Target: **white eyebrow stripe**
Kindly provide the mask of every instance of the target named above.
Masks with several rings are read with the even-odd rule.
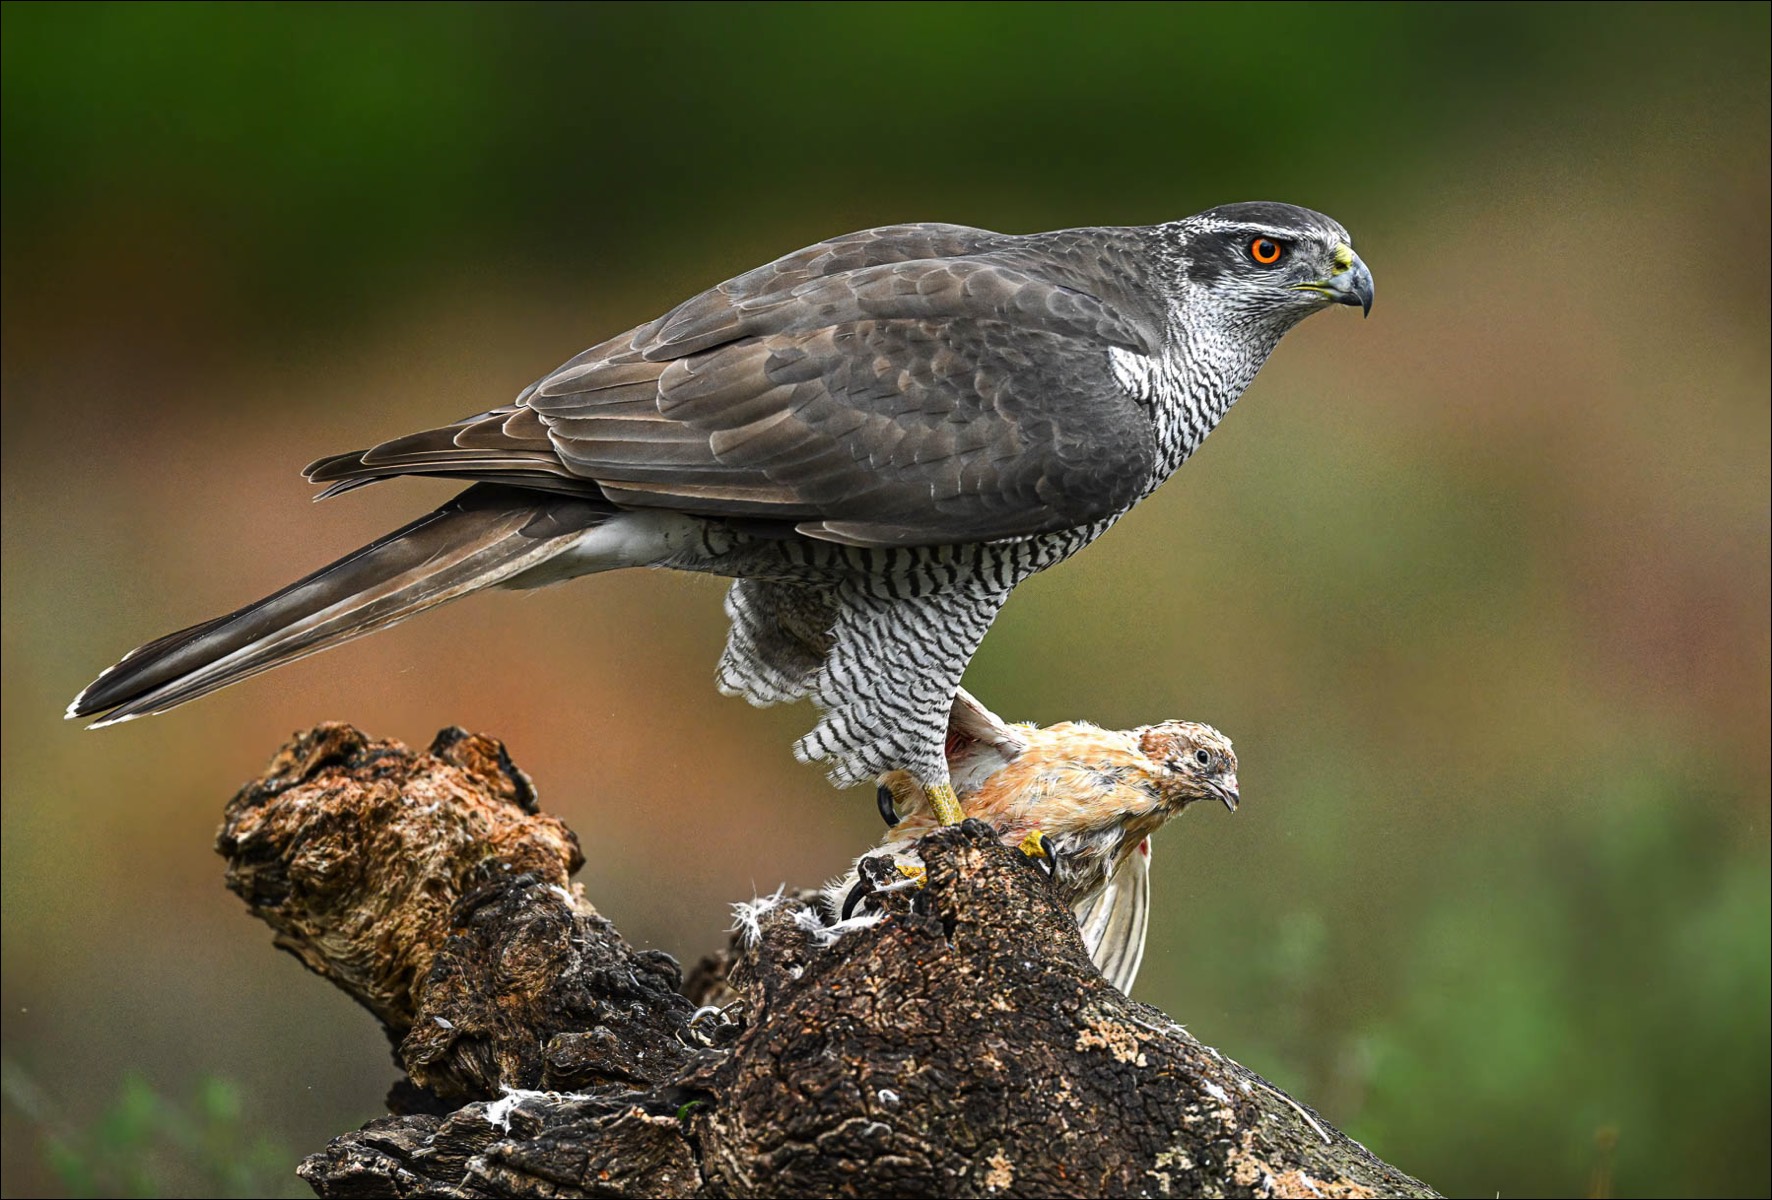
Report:
[[[1317,227],[1303,228],[1283,227],[1249,222],[1215,219],[1209,223],[1201,224],[1206,231],[1217,233],[1242,233],[1248,235],[1261,235],[1292,240],[1313,240],[1334,239],[1327,244],[1352,240],[1345,234]]]

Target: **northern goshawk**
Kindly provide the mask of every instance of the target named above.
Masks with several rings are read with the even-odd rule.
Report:
[[[963,670],[1015,584],[1084,548],[1159,485],[1201,444],[1291,326],[1329,304],[1371,306],[1372,279],[1339,223],[1305,208],[1245,202],[1164,224],[1009,235],[944,224],[895,225],[834,238],[745,273],[569,360],[501,408],[310,465],[306,475],[332,494],[397,475],[437,475],[476,481],[446,505],[253,605],[144,645],[100,676],[68,708],[103,725],[163,710],[484,587],[530,588],[622,566],[663,566],[729,577],[730,636],[717,673],[720,688],[761,705],[810,697],[823,713],[795,753],[824,763],[839,786],[902,769],[924,787],[942,821],[959,820],[942,747],[949,713]]]

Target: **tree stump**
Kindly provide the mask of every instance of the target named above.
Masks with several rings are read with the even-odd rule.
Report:
[[[634,951],[569,878],[583,861],[571,830],[538,810],[534,788],[496,740],[448,728],[422,753],[331,723],[300,735],[228,804],[217,848],[228,860],[227,882],[275,932],[275,943],[358,999],[387,1029],[404,1075],[388,1097],[392,1114],[337,1138],[298,1169],[320,1196],[1435,1196],[1433,1190],[1376,1158],[1283,1093],[1105,982],[1089,961],[1070,912],[1049,893],[1045,876],[976,821],[934,833],[920,845],[929,880],[876,923],[831,936],[807,894],[768,897],[750,904],[730,947],[699,966],[686,995],[676,961],[659,951]]]

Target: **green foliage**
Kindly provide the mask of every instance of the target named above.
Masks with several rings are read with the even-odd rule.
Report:
[[[114,1100],[91,1122],[77,1127],[51,1114],[49,1100],[20,1067],[10,1061],[5,1064],[6,1099],[34,1124],[44,1161],[69,1197],[237,1196],[246,1197],[302,1196],[308,1192],[293,1175],[294,1154],[260,1129],[247,1116],[236,1084],[213,1075],[201,1078],[186,1098],[164,1094],[135,1072],[124,1076]]]
[[[1751,1194],[1767,1176],[1768,1164],[1762,1113],[1718,1107],[1710,1098],[1764,1091],[1768,1057],[1769,963],[1767,942],[1743,943],[1739,930],[1768,927],[1772,881],[1763,858],[1743,854],[1722,867],[1700,867],[1691,850],[1710,841],[1703,810],[1677,782],[1615,786],[1607,799],[1618,820],[1524,849],[1498,839],[1474,847],[1462,879],[1436,894],[1401,964],[1397,1006],[1374,1024],[1361,1049],[1370,1059],[1369,1097],[1349,1132],[1380,1145],[1411,1147],[1412,1161],[1451,1194],[1523,1194],[1545,1188],[1574,1195],[1599,1165],[1600,1145],[1616,1157],[1616,1179],[1633,1194]]]
[[[1772,927],[1772,876],[1765,853],[1745,850],[1714,858],[1719,810],[1692,781],[1646,774],[1594,780],[1604,822],[1563,807],[1535,837],[1503,824],[1462,841],[1458,856],[1391,868],[1412,877],[1420,910],[1328,926],[1306,899],[1283,893],[1254,898],[1234,929],[1179,932],[1192,959],[1225,964],[1223,973],[1191,983],[1197,1032],[1317,1105],[1354,1136],[1451,1195],[1581,1195],[1601,1173],[1624,1195],[1754,1195],[1772,1171],[1764,1129],[1772,981],[1772,944],[1755,932]],[[1239,959],[1228,947],[1254,946]]]
[[[1333,211],[1339,198],[1373,194],[1450,138],[1465,142],[1577,92],[1602,111],[1666,83],[1670,69],[1695,82],[1739,71],[1767,36],[1763,5],[1728,17],[1644,6],[1601,15],[1553,6],[1269,5],[1256,12],[1223,5],[368,5],[309,12],[302,5],[7,5],[4,40],[4,219],[9,243],[37,241],[123,188],[142,237],[200,238],[267,317],[347,313],[362,289],[402,288],[446,246],[453,260],[514,251],[545,261],[595,248],[603,262],[642,263],[680,243],[680,222],[765,220],[787,194],[822,216],[802,237],[915,216],[1041,226],[1093,219],[1160,220],[1225,199],[1217,181],[1236,178],[1235,196],[1283,195]]]

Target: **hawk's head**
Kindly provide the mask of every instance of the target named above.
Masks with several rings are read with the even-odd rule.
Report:
[[[1367,313],[1373,301],[1373,280],[1369,270],[1352,249],[1350,236],[1340,224],[1319,212],[1283,203],[1253,202],[1219,206],[1175,223],[1186,282],[1196,294],[1210,296],[1220,311],[1284,329],[1328,304],[1358,305]]]

